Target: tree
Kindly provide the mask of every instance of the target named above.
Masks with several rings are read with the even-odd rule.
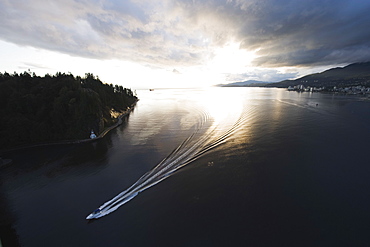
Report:
[[[117,120],[111,115],[111,111],[122,112],[132,105],[137,99],[130,90],[116,85],[102,83],[99,78],[90,73],[86,73],[84,78],[75,77],[70,73],[68,74],[57,72],[55,76],[45,75],[43,78],[27,72],[19,74],[15,72],[11,75],[5,72],[4,74],[0,73],[0,116],[2,120],[0,123],[0,148],[4,148],[24,144],[71,139],[87,139],[92,128],[98,134],[106,127],[114,123]]]

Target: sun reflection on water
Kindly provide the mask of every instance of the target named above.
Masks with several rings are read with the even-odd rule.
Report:
[[[213,127],[219,126],[220,128],[224,126],[225,127],[229,126],[234,124],[241,115],[243,111],[243,99],[240,95],[236,95],[228,90],[218,90],[213,89],[206,93],[201,101],[202,105],[211,118],[213,122]]]
[[[223,140],[223,145],[227,145],[229,152],[233,152],[232,150],[241,148],[251,138],[253,126],[253,122],[255,117],[257,108],[253,95],[253,90],[235,90],[235,88],[215,88],[208,91],[204,96],[200,102],[204,110],[208,115],[212,122],[211,127],[207,130],[213,132],[210,139],[215,140],[224,135],[228,136]]]

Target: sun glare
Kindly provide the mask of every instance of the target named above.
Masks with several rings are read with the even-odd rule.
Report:
[[[180,74],[176,75],[173,79],[185,87],[190,87],[209,86],[219,84],[224,84],[226,79],[225,76],[228,74],[239,74],[244,73],[250,66],[252,60],[256,57],[255,52],[250,52],[245,50],[239,49],[239,43],[231,43],[223,47],[217,48],[214,52],[214,57],[203,65],[204,66],[199,66],[187,68],[179,68]]]
[[[250,65],[251,61],[255,58],[255,53],[240,49],[238,43],[232,43],[228,45],[221,48],[219,48],[215,51],[215,56],[213,60],[209,62],[209,67],[212,71],[222,73],[241,73],[245,71],[246,66]]]
[[[243,98],[239,95],[234,93],[229,92],[228,88],[223,88],[226,90],[218,90],[221,88],[211,88],[207,90],[206,97],[203,98],[202,103],[208,115],[212,118],[213,122],[213,126],[218,126],[231,125],[235,123],[242,113],[243,109],[242,108],[242,102]]]

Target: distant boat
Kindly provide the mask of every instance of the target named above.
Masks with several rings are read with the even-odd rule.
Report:
[[[154,91],[154,89],[149,89],[149,91]]]

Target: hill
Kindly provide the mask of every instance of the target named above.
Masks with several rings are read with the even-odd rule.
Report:
[[[248,81],[237,82],[226,84],[220,84],[216,86],[227,87],[251,87],[266,86],[266,85],[271,83],[272,82],[268,82],[253,80],[246,80]]]
[[[84,139],[88,138],[91,130],[98,134],[116,122],[116,116],[123,112],[134,103],[138,100],[130,89],[123,88],[122,86],[105,84],[92,74],[88,73],[83,78],[58,72],[55,76],[46,75],[42,77],[26,72],[19,74],[15,73],[11,75],[6,73],[0,75],[0,148],[7,148],[19,145],[65,140],[69,140]]]
[[[276,83],[272,83],[265,86],[268,87],[276,87],[285,88],[290,86],[301,85],[305,87],[322,87],[331,88],[335,86],[337,87],[341,87],[356,86],[360,85],[368,87],[370,86],[370,62],[365,62],[363,63],[355,63],[344,67],[340,67],[334,68],[318,73],[307,75],[297,79],[293,80],[286,80]]]

